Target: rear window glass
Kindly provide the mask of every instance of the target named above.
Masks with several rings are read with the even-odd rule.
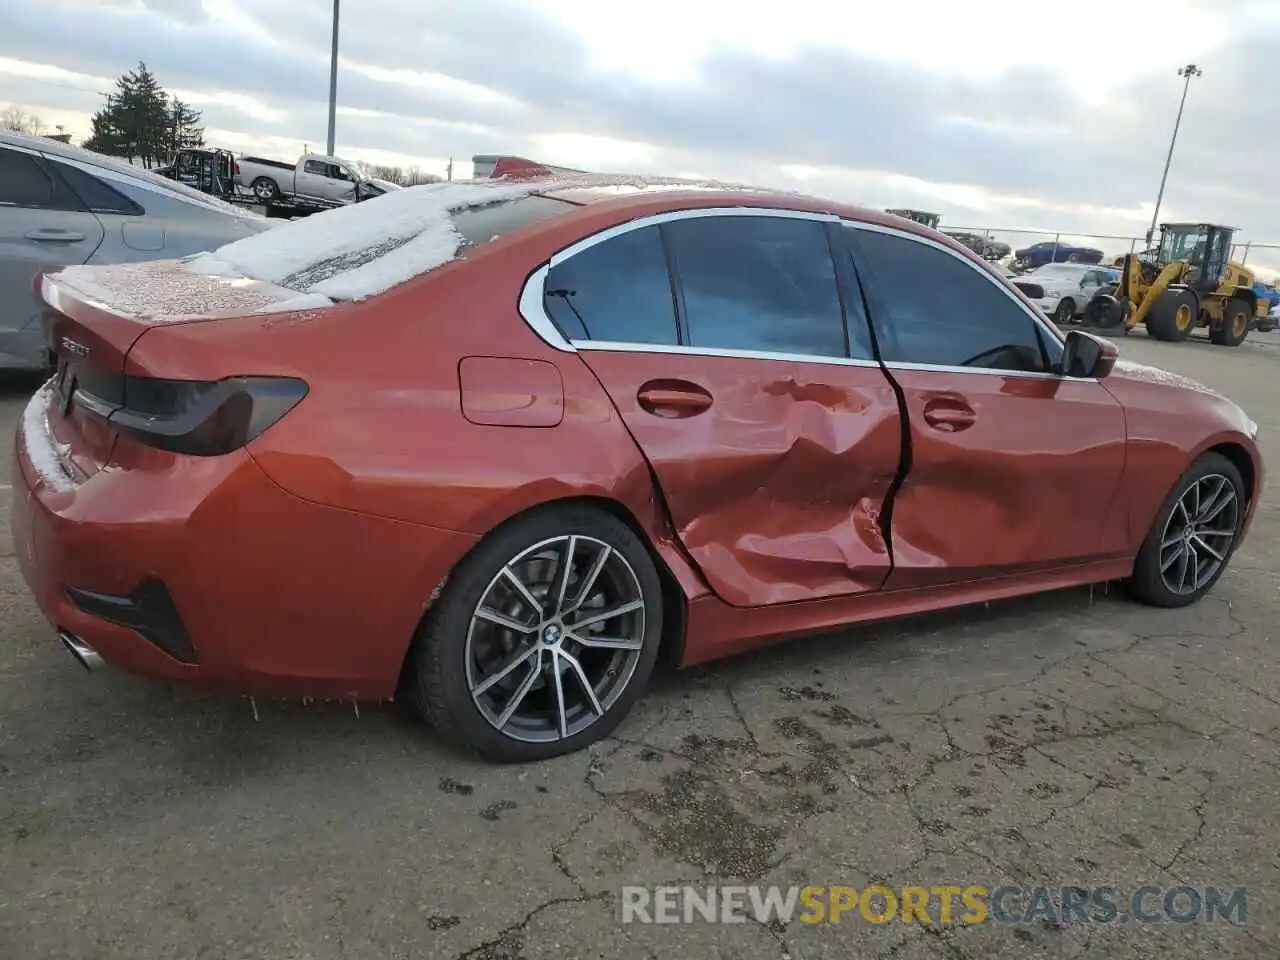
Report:
[[[465,242],[459,252],[463,255],[469,249],[489,242],[504,234],[529,224],[573,210],[576,205],[560,200],[538,195],[529,195],[522,198],[456,212],[451,215],[452,222]]]
[[[24,207],[48,207],[53,205],[54,183],[32,155],[20,152],[0,149],[0,204]]]
[[[56,161],[51,161],[58,173],[68,184],[84,204],[87,209],[93,212],[136,216],[144,213],[141,207],[102,180],[73,166]]]

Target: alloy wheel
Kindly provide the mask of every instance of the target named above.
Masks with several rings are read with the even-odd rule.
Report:
[[[624,556],[599,538],[570,534],[536,543],[511,560],[490,580],[472,614],[467,633],[465,653],[466,678],[473,703],[493,729],[512,739],[534,743],[550,742],[578,735],[604,716],[624,692],[640,659],[645,633],[645,599],[637,574]]]
[[[1198,592],[1214,579],[1226,564],[1236,533],[1239,514],[1239,500],[1235,486],[1228,477],[1214,472],[1196,480],[1179,497],[1165,524],[1161,537],[1159,554],[1160,576],[1166,588],[1174,594],[1183,595]]]

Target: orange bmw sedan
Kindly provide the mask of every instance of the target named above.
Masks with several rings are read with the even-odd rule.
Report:
[[[1264,479],[1254,423],[1233,402],[1193,382],[1118,360],[1115,346],[1079,330],[1064,335],[997,272],[951,239],[905,220],[825,200],[710,185],[577,177],[440,184],[409,189],[299,221],[182,261],[55,271],[40,280],[55,376],[31,398],[17,436],[12,534],[25,578],[57,635],[80,662],[250,694],[408,700],[448,740],[496,761],[538,760],[581,748],[608,734],[642,693],[661,652],[689,665],[795,634],[1093,582],[1124,579],[1145,603],[1184,606],[1212,589],[1248,528]]]

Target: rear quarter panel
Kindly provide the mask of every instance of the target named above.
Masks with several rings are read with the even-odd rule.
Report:
[[[531,506],[566,497],[602,497],[620,504],[637,519],[690,595],[706,591],[675,548],[647,466],[605,392],[576,354],[557,351],[538,338],[517,313],[518,292],[529,272],[527,256],[498,242],[471,262],[455,262],[373,300],[318,311],[177,324],[147,330],[128,357],[129,373],[198,379],[250,374],[298,376],[310,385],[308,397],[248,448],[251,454],[276,484],[300,499],[363,514],[478,535]],[[471,421],[463,413],[460,391],[460,362],[467,357],[543,361],[556,365],[563,387],[563,414],[554,425],[505,426]]]

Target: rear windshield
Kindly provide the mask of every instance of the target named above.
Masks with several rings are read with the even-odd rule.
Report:
[[[193,269],[227,276],[228,272],[339,301],[357,300],[372,296],[444,264],[518,228],[575,209],[574,203],[535,194],[532,185],[482,181],[439,183],[396,191],[289,223],[221,247]]]
[[[530,195],[517,199],[456,212],[451,215],[452,223],[465,242],[460,253],[489,242],[508,232],[538,221],[558,215],[573,209],[575,205],[565,201],[537,195]]]
[[[529,195],[520,198],[452,212],[449,219],[463,240],[453,256],[465,257],[467,253],[521,227],[573,209],[574,204],[542,196]],[[421,237],[421,235],[389,238],[360,249],[319,260],[285,277],[282,286],[301,291],[309,291],[328,279],[371,265]],[[423,260],[423,273],[439,263]]]

